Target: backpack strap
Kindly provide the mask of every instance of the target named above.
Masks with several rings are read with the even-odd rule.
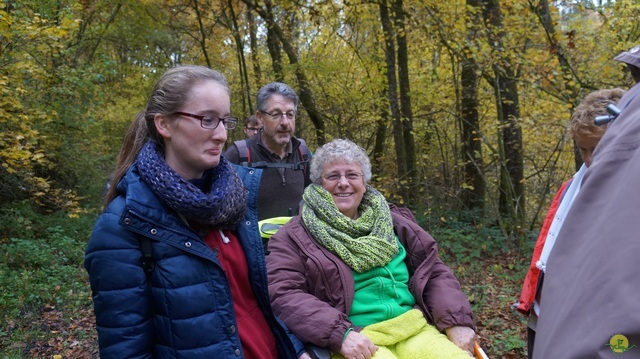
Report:
[[[310,150],[303,139],[298,139],[300,142],[298,149],[299,154],[302,161],[294,164],[288,163],[276,163],[264,161],[252,162],[249,148],[246,139],[244,140],[233,141],[238,151],[239,157],[239,163],[241,166],[253,168],[282,168],[296,170],[308,170],[306,165],[310,158]]]
[[[290,163],[282,163],[262,161],[250,163],[243,163],[242,165],[246,167],[253,168],[282,168],[296,170],[306,170],[306,162],[299,162],[294,164]]]
[[[149,275],[152,273],[155,267],[155,262],[153,261],[152,250],[152,241],[149,237],[141,236],[139,238],[142,255],[142,267],[146,274]]]
[[[305,187],[311,184],[308,173],[309,167],[308,165],[311,158],[311,154],[305,140],[301,138],[297,138],[300,143],[298,150],[300,157],[302,160],[301,164],[303,165],[304,176],[305,180]]]
[[[300,146],[298,147],[298,151],[303,161],[309,161],[311,157],[310,151],[307,145],[305,140],[300,138],[296,139],[300,142]]]
[[[251,167],[250,164],[251,164],[250,153],[247,144],[246,140],[247,139],[243,140],[234,141],[234,144],[238,150],[239,158],[239,164],[246,167]]]

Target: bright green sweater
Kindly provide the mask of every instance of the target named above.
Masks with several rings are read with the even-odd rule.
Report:
[[[353,272],[355,284],[355,294],[349,317],[353,324],[357,326],[365,326],[394,318],[412,309],[415,304],[415,300],[408,288],[409,276],[408,269],[404,262],[407,253],[396,237],[399,248],[398,254],[385,266],[375,268],[363,273]]]

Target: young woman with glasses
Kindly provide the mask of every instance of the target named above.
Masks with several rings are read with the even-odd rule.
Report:
[[[202,66],[180,66],[168,70],[157,83],[144,110],[140,112],[127,133],[105,201],[106,208],[95,224],[86,252],[85,267],[89,273],[97,325],[101,358],[289,358],[308,357],[301,344],[275,317],[269,304],[262,242],[257,229],[257,215],[246,210],[245,190],[240,177],[232,165],[221,155],[228,131],[236,126],[238,120],[230,115],[229,89],[223,74]]]

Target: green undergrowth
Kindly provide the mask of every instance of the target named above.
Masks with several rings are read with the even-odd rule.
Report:
[[[515,241],[509,241],[499,226],[480,219],[472,212],[460,214],[417,215],[417,221],[437,240],[440,257],[452,270],[461,283],[462,289],[467,295],[472,305],[481,344],[491,358],[526,358],[526,322],[523,316],[515,311],[511,306],[517,301],[530,261],[530,257],[537,232],[526,233],[526,248],[518,248]]]
[[[27,204],[13,204],[0,208],[0,246],[2,253],[0,260],[0,287],[4,289],[0,294],[0,317],[2,321],[0,328],[0,358],[28,357],[29,343],[35,339],[46,340],[47,335],[57,335],[33,324],[47,311],[58,311],[64,308],[71,313],[80,308],[86,308],[91,301],[85,272],[82,266],[85,246],[95,217],[87,214],[77,218],[71,218],[64,213],[60,213],[44,215],[36,212]]]

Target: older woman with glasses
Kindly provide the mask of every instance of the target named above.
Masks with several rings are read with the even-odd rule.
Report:
[[[349,140],[336,139],[319,148],[311,162],[310,176],[313,183],[304,192],[301,213],[285,225],[269,240],[267,262],[270,295],[274,311],[303,342],[326,348],[346,358],[468,358],[473,351],[475,335],[470,304],[451,271],[438,257],[436,244],[432,237],[417,224],[411,212],[388,204],[382,194],[367,184],[371,177],[371,165],[365,151]]]

